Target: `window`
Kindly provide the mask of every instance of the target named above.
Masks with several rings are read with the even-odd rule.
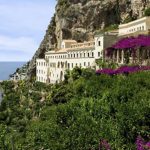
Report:
[[[86,66],[86,62],[84,62],[84,66]]]
[[[73,67],[73,62],[72,64],[72,69]]]
[[[70,68],[70,64],[68,62],[68,70]]]
[[[82,53],[80,53],[80,57],[82,57]]]
[[[75,55],[74,53],[74,57],[75,59]]]
[[[90,56],[89,52],[88,54],[88,58]]]
[[[100,52],[98,52],[98,57],[100,57]]]
[[[90,62],[88,62],[88,66],[90,66]]]
[[[84,58],[86,54],[84,52]]]
[[[98,41],[98,46],[101,46],[101,41]]]
[[[144,26],[142,26],[142,30],[144,30]]]
[[[92,57],[94,57],[94,52],[92,52]]]

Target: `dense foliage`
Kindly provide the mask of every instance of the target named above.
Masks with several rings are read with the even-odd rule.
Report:
[[[76,67],[71,73],[68,72],[63,83],[54,85],[47,85],[35,82],[31,83],[22,81],[17,84],[12,82],[4,82],[0,85],[4,88],[4,97],[0,107],[0,149],[5,150],[13,149],[16,150],[47,150],[98,150],[100,139],[104,139],[103,144],[108,147],[108,146],[115,150],[132,150],[136,149],[136,138],[140,135],[148,142],[150,138],[150,95],[150,72],[140,72],[126,76],[122,75],[113,76],[103,75],[99,76],[89,69],[82,70]],[[106,141],[109,141],[109,145],[106,145]]]
[[[147,8],[145,11],[145,16],[150,16],[150,8]]]

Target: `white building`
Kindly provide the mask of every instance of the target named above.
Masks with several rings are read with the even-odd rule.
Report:
[[[10,76],[9,80],[16,81],[24,80],[26,76],[26,73],[15,73],[11,75]]]
[[[137,20],[124,24],[119,25],[119,36],[124,36],[132,34],[137,32],[138,34],[142,33],[140,34],[144,33],[148,33],[150,29],[150,17],[145,17],[141,18]]]
[[[40,82],[49,83],[54,83],[63,81],[64,79],[65,70],[67,69],[71,70],[76,66],[84,68],[86,68],[90,67],[95,68],[96,66],[96,62],[95,64],[96,59],[102,58],[103,59],[104,58],[104,54],[103,50],[107,47],[111,46],[116,40],[117,39],[117,35],[108,35],[100,34],[102,35],[95,36],[94,40],[82,43],[77,43],[76,41],[72,40],[63,40],[61,44],[61,49],[60,49],[56,51],[49,51],[45,53],[45,58],[43,59],[37,59],[36,62],[36,80]]]
[[[136,36],[140,34],[150,34],[150,17],[144,17],[137,20],[124,24],[119,25],[119,32],[108,32],[104,34],[98,35],[94,37],[93,41],[90,41],[82,43],[78,43],[74,40],[63,40],[61,44],[60,43],[60,48],[59,50],[51,51],[46,52],[45,57],[44,59],[37,59],[36,62],[36,80],[40,82],[47,83],[54,83],[63,81],[64,79],[65,70],[67,69],[71,70],[76,66],[80,67],[85,68],[89,67],[96,68],[96,64],[95,61],[100,58],[104,59],[105,53],[105,49],[110,46],[117,41],[117,39],[128,36]]]

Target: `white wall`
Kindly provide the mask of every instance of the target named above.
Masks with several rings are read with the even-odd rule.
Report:
[[[104,36],[103,35],[97,36],[95,37],[95,50],[94,50],[94,57],[95,57],[95,59],[102,58],[103,57],[103,50],[104,50]],[[99,42],[101,42],[99,43]],[[99,45],[100,44],[100,45]]]
[[[37,59],[36,62],[36,81],[42,82],[46,83],[47,77],[47,65],[45,59]]]
[[[91,68],[96,67],[96,65],[95,60],[99,58],[103,58],[103,51],[107,44],[105,44],[104,40],[108,38],[103,35],[100,35],[95,37],[95,47],[93,48],[89,47],[77,49],[69,49],[69,50],[65,52],[61,52],[61,50],[59,53],[54,51],[47,52],[45,56],[46,59],[37,59],[37,81],[43,82],[45,83],[49,78],[50,83],[54,83],[59,82],[62,80],[64,80],[64,76],[66,69],[72,70],[76,66],[84,68],[93,67]],[[65,42],[63,43],[62,41],[62,47],[65,46]],[[109,40],[109,44],[112,43],[112,40]],[[64,63],[64,65],[62,68],[61,63]],[[45,63],[48,65],[41,65]],[[59,68],[58,65],[58,64],[60,64]],[[69,64],[69,69],[68,67]]]

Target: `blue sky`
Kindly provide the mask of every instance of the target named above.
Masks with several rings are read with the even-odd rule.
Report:
[[[39,46],[42,40],[46,30],[51,18],[53,15],[55,9],[56,1],[57,0],[0,0],[0,61],[26,61],[30,60],[35,52]]]

